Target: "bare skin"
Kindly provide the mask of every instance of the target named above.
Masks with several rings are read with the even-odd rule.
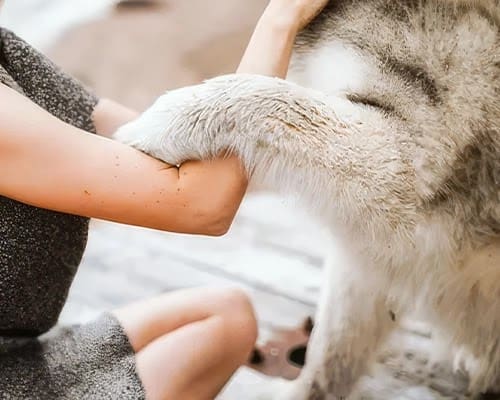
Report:
[[[212,162],[197,162],[187,163],[179,168],[169,166],[129,147],[105,138],[88,134],[62,122],[46,112],[21,95],[5,86],[0,86],[0,166],[5,171],[10,171],[0,179],[0,194],[35,206],[63,212],[175,232],[220,235],[227,231],[246,189],[246,177],[235,158],[216,160]],[[17,118],[16,115],[29,115],[31,118]]]
[[[108,139],[117,127],[137,117],[137,113],[109,100],[101,100],[92,114],[99,136],[91,135],[62,122],[6,86],[0,84],[0,168],[7,172],[0,182],[0,194],[36,206],[68,213],[175,232],[212,235],[220,235],[227,232],[244,195],[247,185],[247,177],[236,157],[226,157],[208,162],[188,162],[179,167],[170,166],[126,146]],[[239,289],[192,289],[169,294],[125,307],[114,312],[124,329],[136,353],[138,373],[144,386],[148,400],[164,399],[203,400],[213,399],[233,374],[246,360],[257,339],[257,324],[252,307],[246,295]],[[327,4],[327,0],[271,0],[258,25],[237,72],[269,75],[284,78],[287,71],[294,39],[298,31]],[[16,118],[27,114],[30,118]]]

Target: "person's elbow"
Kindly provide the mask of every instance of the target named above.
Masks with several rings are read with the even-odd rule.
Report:
[[[191,226],[186,229],[183,229],[184,233],[198,235],[208,236],[215,237],[219,237],[223,236],[227,234],[232,224],[232,220],[223,218],[218,219],[214,218],[201,217],[197,217],[197,219]]]
[[[196,179],[187,181],[184,175],[180,193],[185,194],[181,198],[184,204],[188,205],[184,210],[189,210],[187,217],[192,229],[189,233],[193,233],[210,236],[223,236],[229,231],[246,191],[248,183],[244,171],[236,168],[228,168],[233,165],[225,165],[232,160],[218,160],[211,162],[211,175],[208,177],[202,174],[194,175]],[[235,158],[233,162],[237,162],[239,168],[239,162]],[[213,170],[219,167],[219,171]],[[202,167],[207,168],[202,163]]]
[[[229,209],[222,207],[218,207],[206,210],[205,210],[194,217],[196,224],[195,230],[197,234],[208,236],[219,237],[223,236],[227,234],[233,222],[236,213],[236,209]]]
[[[242,185],[237,190],[225,191],[221,191],[216,195],[210,197],[210,201],[205,201],[197,207],[193,207],[193,221],[196,221],[196,233],[208,236],[212,236],[219,237],[227,234],[231,227],[245,193],[246,185]]]
[[[217,237],[221,237],[227,234],[232,224],[232,220],[218,220],[220,221],[216,221],[207,227],[202,234],[203,234],[207,236]]]

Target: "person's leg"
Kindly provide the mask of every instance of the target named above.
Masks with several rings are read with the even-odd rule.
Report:
[[[202,400],[213,399],[237,369],[246,361],[254,346],[257,335],[257,325],[252,307],[246,295],[240,289],[190,289],[164,295],[154,299],[137,303],[114,312],[124,329],[136,353],[138,372],[146,391],[147,400],[165,399]]]

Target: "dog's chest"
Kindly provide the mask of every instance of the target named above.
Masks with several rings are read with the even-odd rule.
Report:
[[[316,49],[305,54],[296,54],[293,59],[288,79],[301,85],[307,87],[317,90],[330,95],[342,96],[348,93],[357,93],[362,92],[366,85],[371,69],[366,59],[353,47],[345,44],[339,40],[335,40]]]

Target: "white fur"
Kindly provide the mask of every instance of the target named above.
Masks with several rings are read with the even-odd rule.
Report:
[[[339,95],[350,92],[357,92],[362,90],[365,81],[370,69],[369,65],[365,62],[360,54],[353,48],[338,40],[335,40],[327,46],[321,47],[314,53],[314,57],[307,58],[307,62],[301,63],[300,56],[295,56],[288,77],[289,80],[297,83],[328,94]]]

